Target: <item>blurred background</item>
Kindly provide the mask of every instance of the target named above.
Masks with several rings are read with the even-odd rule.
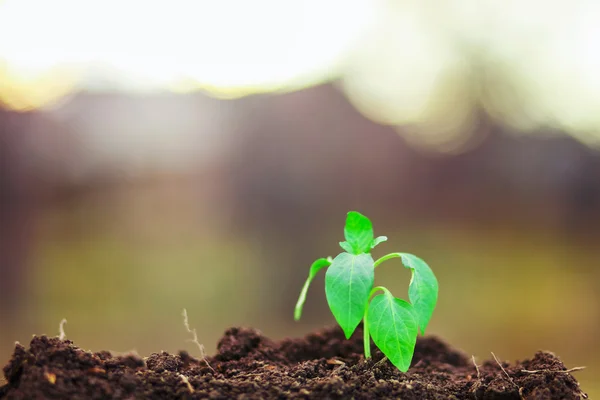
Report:
[[[209,354],[214,352],[220,335],[230,326],[251,325],[273,338],[300,336],[334,321],[326,305],[322,275],[312,284],[302,320],[295,324],[291,314],[312,260],[337,253],[347,210],[357,210],[372,218],[376,234],[391,238],[376,250],[375,257],[393,251],[409,251],[428,261],[440,280],[440,300],[428,330],[481,361],[493,352],[505,360],[525,359],[540,349],[555,351],[569,367],[588,366],[576,375],[591,398],[600,396],[600,383],[595,380],[600,366],[600,264],[600,24],[600,3],[590,0],[452,1],[316,0],[139,1],[0,0],[0,362],[7,362],[16,340],[26,343],[33,334],[57,335],[60,319],[67,318],[66,336],[88,350],[137,351],[144,356],[159,350],[196,352],[182,324],[181,311],[184,306]],[[406,292],[410,274],[398,263],[390,262],[375,279],[400,295]]]

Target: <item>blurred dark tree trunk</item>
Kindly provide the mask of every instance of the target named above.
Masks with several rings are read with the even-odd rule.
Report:
[[[600,157],[596,154],[589,154],[586,148],[583,156],[574,164],[570,178],[566,185],[564,192],[565,204],[563,217],[565,234],[571,241],[583,246],[598,246],[598,238],[597,234],[600,221]]]
[[[18,293],[22,290],[28,253],[28,247],[31,242],[33,223],[33,200],[31,194],[31,180],[28,171],[28,155],[24,150],[27,133],[18,127],[21,115],[0,110],[0,313],[3,321],[10,320],[15,317],[21,306],[19,302],[23,297]]]

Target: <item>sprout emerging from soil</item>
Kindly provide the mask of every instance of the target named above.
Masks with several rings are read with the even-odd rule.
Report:
[[[421,259],[409,253],[390,253],[374,261],[370,253],[377,245],[387,240],[386,236],[374,237],[371,221],[365,216],[357,212],[353,211],[348,213],[344,231],[346,241],[340,242],[343,252],[333,259],[331,257],[318,259],[311,266],[308,277],[300,294],[294,313],[295,321],[300,319],[307,292],[311,282],[322,268],[328,267],[325,278],[325,290],[329,307],[348,340],[362,320],[364,329],[364,353],[366,358],[371,357],[370,344],[370,337],[387,358],[402,372],[407,372],[412,359],[418,333],[424,334],[437,302],[438,294],[438,282],[430,267]],[[374,287],[374,271],[382,262],[394,258],[400,258],[405,267],[411,269],[412,275],[408,292],[410,302],[394,297],[388,289],[382,286]],[[384,293],[375,295],[380,291]]]

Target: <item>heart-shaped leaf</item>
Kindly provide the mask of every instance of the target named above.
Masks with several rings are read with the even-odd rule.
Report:
[[[406,372],[410,366],[412,359],[418,333],[418,328],[417,321],[413,312],[413,308],[411,304],[403,300],[394,298],[388,290],[384,288],[384,294],[376,296],[371,300],[367,315],[367,322],[369,330],[374,342],[390,361],[395,366],[402,372]]]

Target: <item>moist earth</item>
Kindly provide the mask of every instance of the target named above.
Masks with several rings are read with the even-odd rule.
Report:
[[[474,360],[435,337],[429,336],[418,339],[412,364],[407,373],[399,372],[373,344],[373,358],[365,360],[362,354],[363,348],[362,332],[360,326],[350,340],[346,340],[340,328],[333,327],[311,333],[302,338],[273,341],[252,328],[230,328],[219,341],[217,355],[203,359],[198,359],[183,351],[175,355],[162,352],[142,358],[135,354],[114,356],[108,351],[92,352],[79,349],[71,341],[36,335],[31,341],[28,349],[17,343],[12,357],[3,370],[7,383],[0,388],[0,399],[361,399],[388,398],[413,400],[448,399],[504,400],[515,399],[587,399],[587,395],[581,391],[577,381],[554,354],[540,351],[530,359],[511,364],[490,359],[476,366]]]

